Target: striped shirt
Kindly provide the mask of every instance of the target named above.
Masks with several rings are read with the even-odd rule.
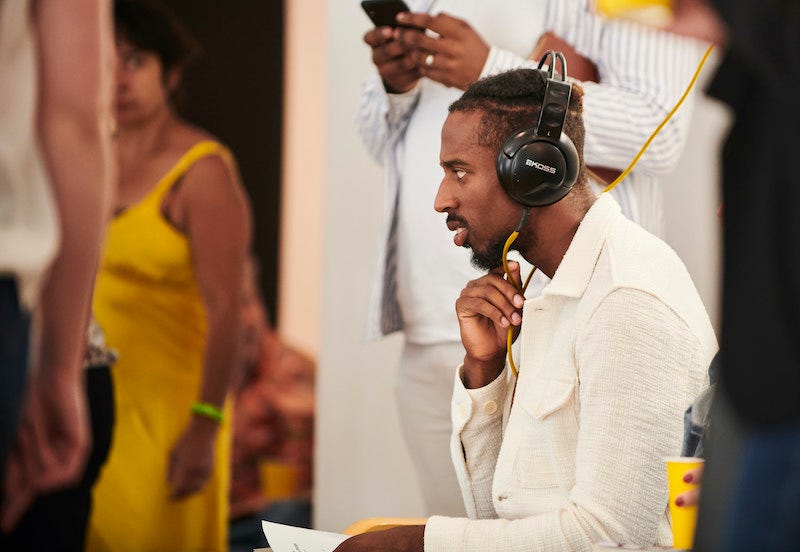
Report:
[[[438,164],[438,140],[447,105],[462,94],[425,78],[409,93],[388,95],[376,70],[366,81],[355,123],[371,155],[384,166],[384,221],[380,236],[378,262],[373,278],[366,332],[368,339],[403,329],[409,341],[421,344],[460,340],[453,304],[466,282],[483,274],[469,265],[469,252],[455,247],[442,215],[433,212],[433,200],[442,174]],[[527,59],[542,33],[550,31],[564,39],[597,66],[600,83],[584,82],[585,164],[622,170],[680,97],[702,55],[703,44],[690,39],[669,34],[624,21],[603,19],[594,13],[588,0],[514,0],[496,4],[476,0],[440,0],[435,8],[468,21],[491,47],[481,77],[520,67],[535,67],[537,62]],[[612,192],[624,214],[658,236],[663,235],[662,201],[659,177],[672,171],[681,154],[691,116],[691,97],[658,135],[631,174]],[[431,1],[409,2],[412,10],[426,10]],[[533,293],[539,292],[546,281],[540,280]]]

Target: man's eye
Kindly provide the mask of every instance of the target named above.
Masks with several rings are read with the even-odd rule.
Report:
[[[466,175],[466,171],[465,170],[457,169],[454,171],[458,180],[460,180]]]

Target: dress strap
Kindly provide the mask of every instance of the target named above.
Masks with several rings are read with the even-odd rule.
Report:
[[[202,158],[213,155],[219,155],[229,166],[233,167],[233,158],[230,151],[225,146],[218,142],[211,140],[204,140],[193,145],[161,179],[158,183],[153,194],[155,201],[159,203],[168,190],[190,169],[192,165]]]

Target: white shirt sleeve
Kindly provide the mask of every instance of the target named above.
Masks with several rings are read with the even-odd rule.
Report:
[[[585,0],[548,0],[545,27],[562,38],[597,65],[600,83],[584,82],[584,119],[586,134],[584,152],[586,164],[622,169],[630,162],[649,136],[676,103],[689,83],[702,56],[703,44],[698,41],[622,20],[610,20],[597,15]],[[672,171],[681,154],[691,117],[692,94],[654,140],[636,168],[658,175]]]
[[[471,518],[497,518],[492,501],[492,484],[495,466],[502,441],[502,418],[503,408],[509,388],[514,383],[508,381],[507,367],[493,382],[479,389],[466,389],[461,378],[463,364],[457,371],[452,403],[453,434],[451,444],[451,454],[456,472],[460,475],[459,479],[467,513]]]
[[[387,94],[379,74],[375,71],[364,83],[361,99],[355,118],[356,126],[368,151],[377,162],[383,163],[388,146],[392,148],[404,131],[415,108],[419,97],[419,87],[417,86],[410,91],[402,94]]]

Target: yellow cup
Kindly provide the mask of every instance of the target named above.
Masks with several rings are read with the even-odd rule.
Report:
[[[697,505],[689,506],[676,506],[675,501],[676,497],[682,493],[698,487],[698,483],[687,483],[682,479],[687,471],[702,466],[706,460],[701,458],[689,457],[670,457],[665,459],[667,472],[669,495],[669,509],[672,521],[673,545],[674,549],[692,549],[697,518]]]
[[[618,18],[629,19],[654,26],[662,27],[667,25],[672,20],[672,0],[596,0],[596,9],[598,13],[610,18]]]

